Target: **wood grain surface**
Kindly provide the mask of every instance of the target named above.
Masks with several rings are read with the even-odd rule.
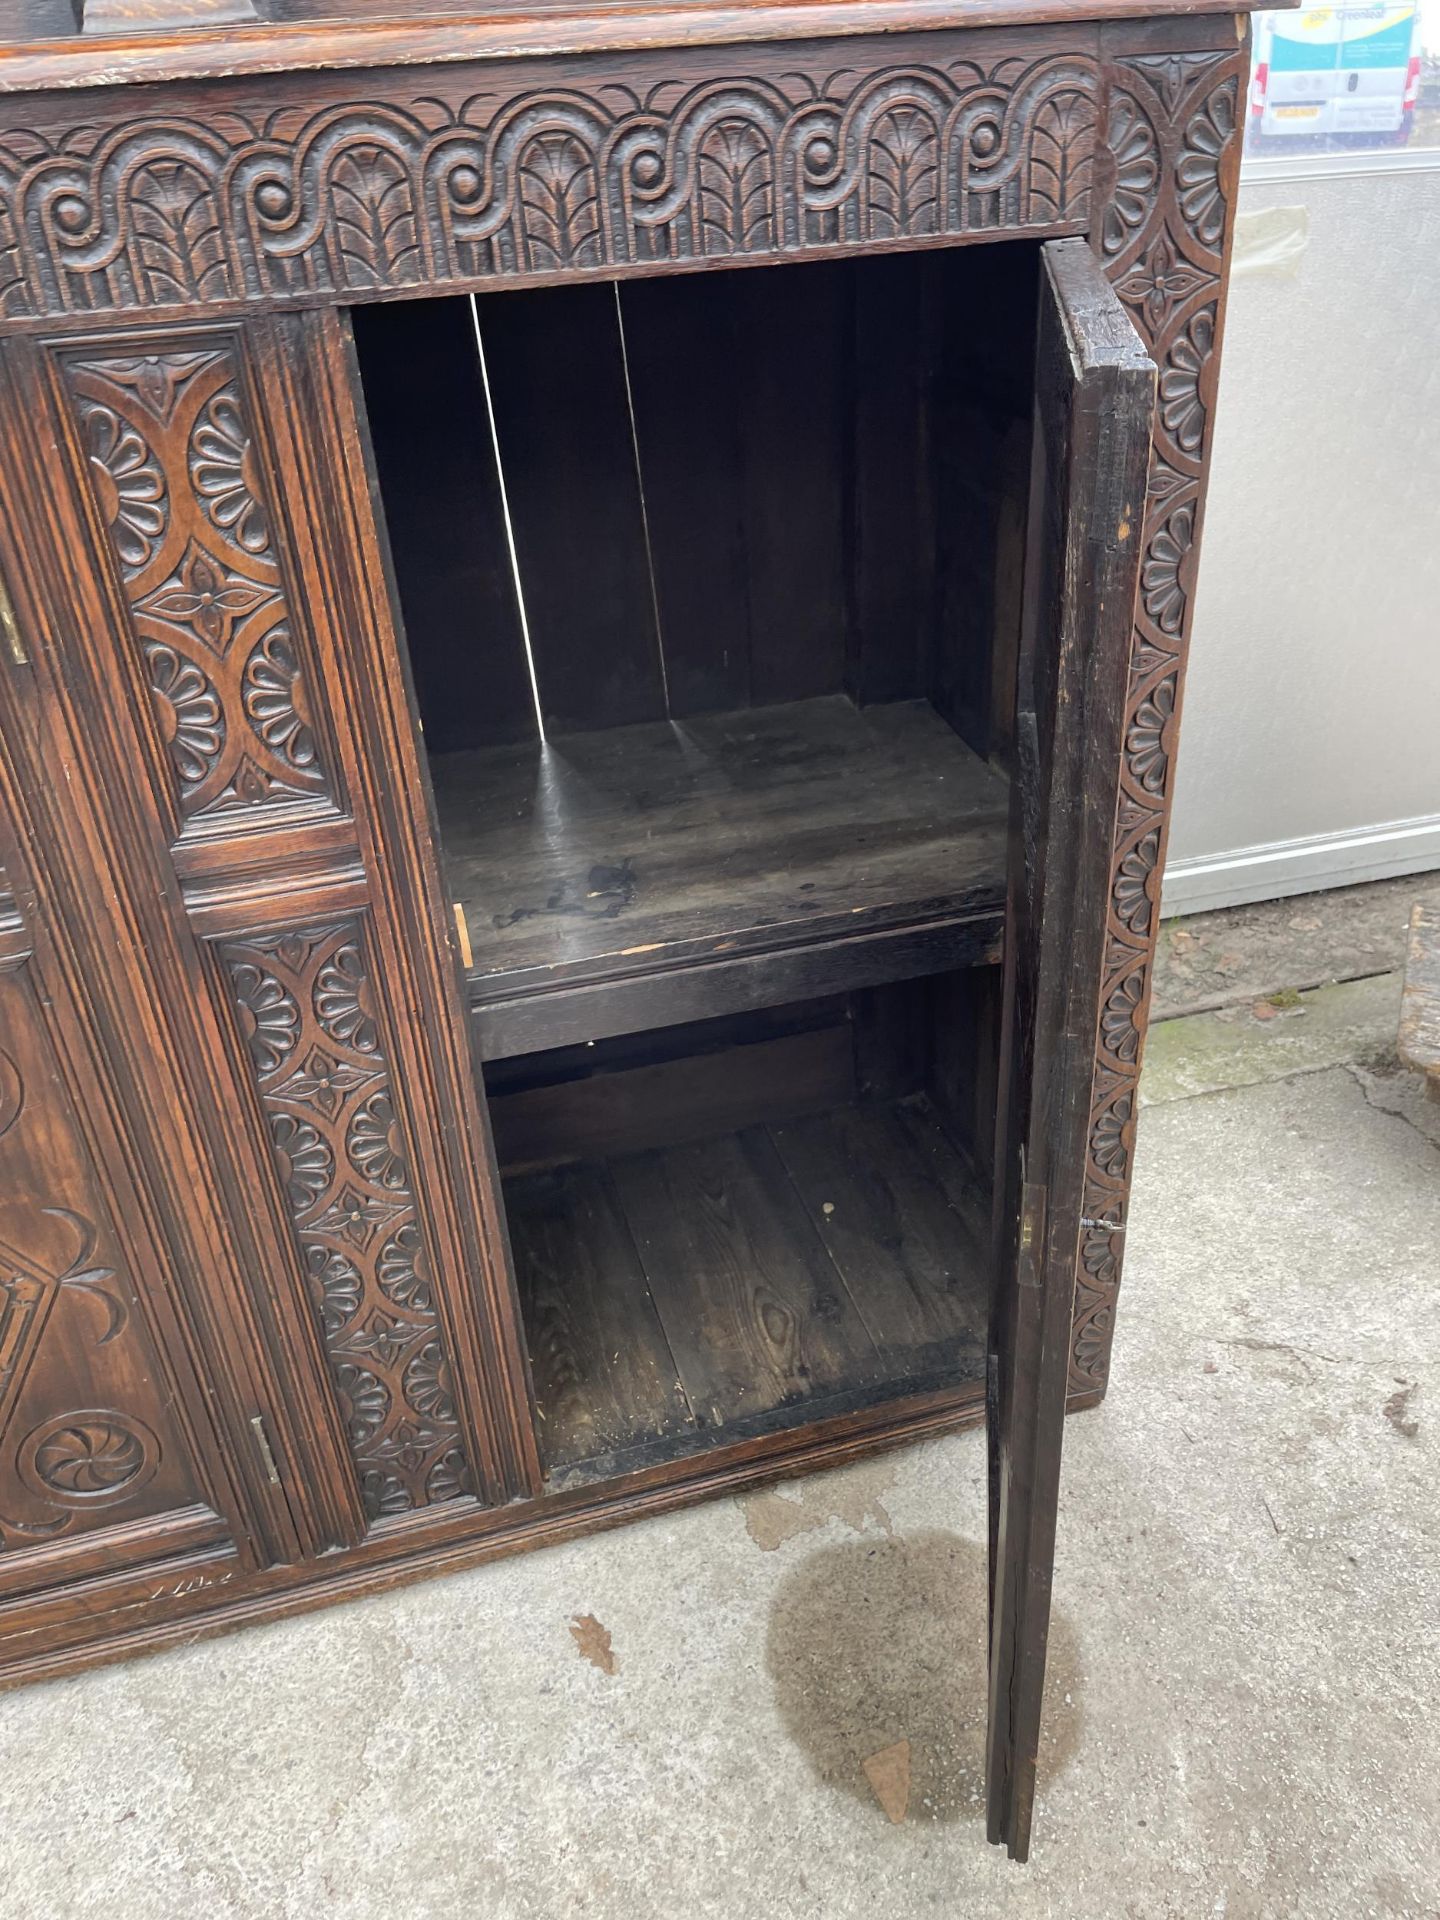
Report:
[[[1127,314],[1085,245],[1059,241],[1043,249],[1036,356],[1034,453],[1017,689],[997,1175],[994,1212],[997,1273],[989,1337],[990,1583],[990,1696],[987,1741],[988,1836],[1020,1861],[1028,1855],[1036,1778],[1078,1249],[1085,1226],[1085,1168],[1094,1037],[1104,991],[1105,913],[1133,614],[1138,587],[1156,369]]]
[[[1004,888],[1005,783],[921,703],[858,710],[841,695],[813,701],[558,738],[435,760],[434,781],[449,885],[467,909],[478,999],[501,999],[528,988],[656,971],[677,961],[780,948],[833,935],[907,926],[992,910]]]
[[[72,0],[14,0],[0,38],[0,79],[11,90],[107,86],[298,69],[428,64],[532,54],[573,54],[595,49],[781,41],[873,33],[1117,22],[1235,12],[1224,0],[519,0],[477,8],[472,0],[430,0],[418,13],[398,11],[393,0],[336,5],[327,0],[270,0],[270,20],[215,36],[160,30],[144,35],[77,36]]]
[[[856,1404],[975,1375],[980,1364],[988,1284],[987,1255],[977,1230],[981,1193],[923,1098],[886,1105],[835,1108],[793,1125],[752,1126],[681,1147],[666,1147],[506,1183],[546,1461],[553,1473],[586,1466],[592,1475],[623,1470],[627,1455],[676,1457],[734,1435],[812,1420],[844,1399]]]

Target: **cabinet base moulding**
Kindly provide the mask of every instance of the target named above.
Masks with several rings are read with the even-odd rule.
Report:
[[[231,1557],[212,1554],[146,1570],[106,1607],[102,1584],[84,1613],[75,1612],[80,1593],[67,1596],[69,1619],[42,1597],[0,1611],[0,1690],[222,1633],[261,1620],[279,1618],[570,1539],[773,1480],[847,1464],[895,1446],[974,1427],[984,1422],[983,1387],[969,1383],[960,1388],[866,1409],[789,1435],[765,1436],[660,1466],[636,1477],[629,1491],[610,1483],[487,1510],[467,1503],[442,1530],[431,1524],[421,1545],[403,1519],[378,1529],[365,1546],[328,1559],[322,1566],[291,1566],[250,1573]]]

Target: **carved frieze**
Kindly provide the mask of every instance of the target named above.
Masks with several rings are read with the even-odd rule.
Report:
[[[1091,52],[973,53],[985,40],[946,34],[913,53],[886,41],[737,56],[733,73],[710,59],[708,78],[670,79],[665,64],[583,65],[567,83],[511,91],[479,68],[467,93],[454,80],[388,76],[369,99],[325,106],[220,104],[204,119],[152,108],[132,118],[0,131],[0,314],[15,318],[365,296],[388,290],[851,248],[863,244],[1086,226],[1090,215],[1099,75]]]

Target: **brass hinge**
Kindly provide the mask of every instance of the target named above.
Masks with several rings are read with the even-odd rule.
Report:
[[[26,667],[30,664],[8,591],[3,578],[0,578],[0,629],[3,633],[7,651],[13,664]]]
[[[281,1485],[281,1478],[263,1417],[257,1415],[252,1417],[250,1423],[255,1437],[258,1450],[270,1484],[277,1487]]]

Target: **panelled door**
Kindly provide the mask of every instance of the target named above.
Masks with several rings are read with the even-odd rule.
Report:
[[[49,943],[31,939],[34,893],[17,870],[13,846],[0,876],[0,1652],[16,1626],[15,1598],[135,1568],[177,1562],[177,1577],[205,1584],[236,1563],[232,1542],[246,1530],[236,1521],[244,1497],[221,1464],[165,1293],[167,1263],[117,1165],[115,1132],[95,1060]]]
[[[990,1652],[987,1784],[989,1838],[1023,1861],[1029,1845],[1046,1653],[1075,1267],[1085,1208],[1083,1172],[1106,925],[1106,889],[1121,755],[1124,701],[1147,481],[1156,371],[1085,241],[1064,239],[1043,246],[1022,636],[1017,670],[1000,1132],[1004,1177],[997,1185],[998,1273],[990,1339],[987,1418],[990,1465]]]
[[[295,1527],[284,1496],[239,1437],[260,1404],[233,1378],[237,1419],[228,1433],[195,1367],[201,1322],[177,1281],[188,1257],[171,1241],[159,1216],[134,1109],[111,1074],[103,1036],[118,1031],[111,987],[117,945],[101,931],[111,906],[75,841],[51,828],[66,810],[65,750],[48,731],[37,664],[45,636],[16,617],[0,582],[0,1661],[42,1672],[65,1610],[99,1621],[142,1613],[160,1595],[182,1605],[202,1603],[242,1573],[297,1552]]]
[[[4,345],[12,417],[34,440],[13,549],[35,552],[32,660],[38,706],[69,734],[77,761],[56,831],[71,837],[99,898],[124,903],[132,928],[113,956],[119,995],[162,1015],[135,1036],[129,1074],[153,1089],[158,1159],[190,1158],[170,1197],[176,1216],[213,1217],[224,1250],[189,1283],[208,1302],[214,1347],[235,1375],[239,1448],[281,1489],[293,1532],[266,1556],[288,1559],[453,1520],[532,1487],[537,1477],[497,1204],[390,613],[384,560],[373,519],[342,315],[330,313]]]

